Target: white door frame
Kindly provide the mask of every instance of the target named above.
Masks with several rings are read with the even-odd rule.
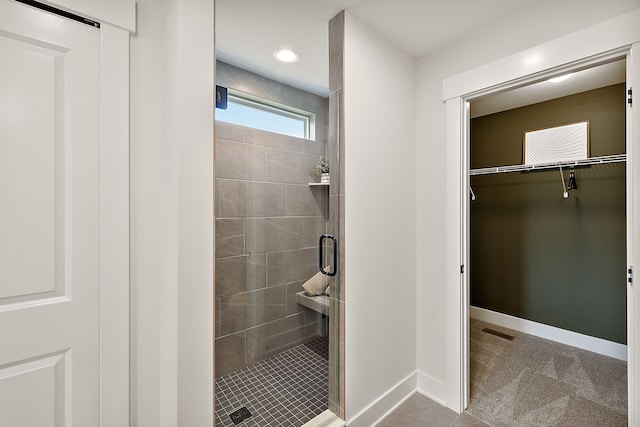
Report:
[[[468,228],[468,205],[469,191],[467,134],[468,118],[465,101],[480,95],[498,91],[521,84],[539,80],[577,66],[597,62],[608,56],[622,56],[631,49],[632,45],[640,40],[640,28],[636,25],[640,18],[640,9],[628,13],[449,78],[443,82],[443,99],[446,103],[447,115],[446,159],[447,181],[446,265],[447,351],[447,406],[460,414],[468,404],[468,319],[469,303],[468,299],[469,279],[463,268],[468,262],[467,234]],[[639,373],[635,367],[640,365],[640,352],[635,351],[634,343],[640,333],[640,328],[633,328],[633,318],[640,318],[640,300],[634,295],[633,288],[628,287],[628,337],[629,425],[633,425],[637,418],[635,408],[640,408],[640,382],[635,380]],[[628,120],[627,155],[632,157],[627,166],[627,174],[633,181],[627,197],[633,199],[629,211],[640,213],[640,174],[632,175],[634,161],[640,154],[631,150],[629,141],[634,138],[636,144],[640,144],[638,133],[634,136],[629,132],[633,124],[640,130],[640,111],[637,106]],[[633,227],[634,216],[628,211],[628,216],[633,236],[628,246],[631,252],[630,265],[640,265],[632,251],[635,242],[640,243],[640,227]],[[639,66],[634,64],[632,75],[627,77],[628,85],[640,88]],[[635,45],[636,57],[639,48]]]
[[[199,0],[171,0],[153,16],[148,9],[143,13],[147,24],[154,19],[165,20],[166,39],[148,42],[153,32],[146,26],[145,49],[158,48],[160,60],[173,67],[169,86],[161,89],[164,97],[173,100],[164,110],[180,111],[179,115],[168,114],[165,127],[171,127],[173,134],[157,146],[169,159],[163,170],[165,181],[157,184],[165,193],[169,213],[161,212],[167,218],[163,236],[165,259],[161,260],[174,274],[164,274],[164,282],[158,284],[165,305],[148,305],[142,312],[137,306],[129,307],[130,266],[129,227],[130,223],[129,196],[130,168],[129,162],[130,102],[130,35],[137,32],[137,0],[47,0],[42,2],[75,14],[91,18],[101,24],[100,49],[101,98],[100,102],[101,204],[113,206],[110,214],[101,217],[101,292],[104,299],[101,309],[101,364],[102,370],[101,425],[126,426],[131,420],[169,413],[163,420],[167,425],[211,425],[213,421],[213,179],[212,145],[213,135],[214,2]],[[137,362],[147,364],[156,375],[143,381],[137,378],[136,364],[130,372],[131,343],[129,325],[131,312],[142,323],[160,325],[152,331],[137,329],[134,347],[144,341],[145,349],[160,355],[152,360],[138,358]],[[160,395],[159,399],[146,400],[139,398],[150,392]],[[149,342],[156,343],[158,335],[162,337],[162,346],[154,347]],[[140,62],[148,66],[148,53]]]
[[[100,229],[100,289],[101,295],[100,320],[101,340],[100,344],[101,364],[100,368],[101,398],[101,426],[129,425],[130,340],[129,272],[129,187],[130,183],[129,158],[129,31],[103,23],[100,29],[100,201],[101,208]]]
[[[49,0],[53,6],[100,22],[100,158],[100,291],[101,295],[100,318],[101,337],[100,342],[100,390],[101,426],[129,426],[130,408],[130,290],[129,238],[130,220],[129,188],[130,182],[129,155],[129,110],[129,73],[130,69],[129,44],[130,33],[135,32],[135,4],[133,0],[75,2],[70,0]]]
[[[640,253],[634,249],[640,244],[640,226],[637,222],[635,214],[640,212],[640,174],[636,165],[640,165],[640,149],[636,149],[640,141],[640,109],[637,101],[635,107],[627,105],[627,127],[626,131],[627,139],[626,151],[627,155],[627,267],[633,271],[633,266],[640,265],[638,261]],[[636,327],[636,319],[640,319],[640,296],[636,294],[637,281],[633,278],[636,283],[627,286],[627,320],[628,380],[628,397],[629,401],[628,412],[629,425],[635,425],[640,418],[638,411],[640,407],[640,380],[638,376],[640,372],[640,352],[637,347],[640,342],[640,327]],[[640,89],[640,43],[634,43],[631,47],[631,53],[628,57],[627,64],[627,90],[631,88]]]

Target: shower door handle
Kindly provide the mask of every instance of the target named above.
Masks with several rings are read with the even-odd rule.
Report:
[[[319,243],[319,269],[322,274],[329,276],[335,276],[337,272],[337,241],[335,237],[327,234],[323,234],[320,238]],[[333,243],[333,271],[325,271],[324,266],[325,266],[324,255],[324,249],[323,244],[325,239],[330,239]]]

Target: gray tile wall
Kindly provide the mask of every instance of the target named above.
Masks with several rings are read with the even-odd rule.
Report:
[[[217,68],[218,84],[316,113],[316,141],[310,141],[217,121],[216,126],[216,339],[216,376],[220,376],[302,343],[321,332],[326,320],[319,314],[295,303],[295,293],[302,290],[302,284],[316,273],[318,268],[318,239],[327,227],[329,194],[327,187],[310,187],[310,171],[322,155],[326,155],[328,100],[264,78],[218,61]]]

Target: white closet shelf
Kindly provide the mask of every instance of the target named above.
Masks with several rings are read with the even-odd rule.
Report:
[[[552,169],[563,167],[571,167],[591,165],[611,163],[626,162],[627,157],[625,153],[616,155],[593,157],[587,159],[546,163],[531,165],[512,165],[473,169],[469,171],[470,176],[479,175],[484,175],[501,173],[516,172],[539,170]]]

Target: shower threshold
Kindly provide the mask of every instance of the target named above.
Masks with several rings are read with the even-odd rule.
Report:
[[[303,425],[302,427],[342,427],[346,426],[346,422],[338,417],[335,413],[327,409],[322,413]]]

